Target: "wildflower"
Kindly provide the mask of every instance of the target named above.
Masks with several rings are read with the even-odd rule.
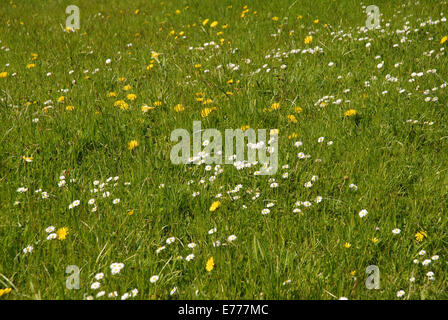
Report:
[[[238,238],[234,235],[230,235],[227,239],[228,242],[232,242]]]
[[[0,78],[6,78],[8,76],[8,72],[0,72]]]
[[[139,144],[137,140],[131,140],[128,144],[128,149],[131,151],[133,151]]]
[[[27,64],[26,68],[29,69],[36,67],[35,66],[35,64],[33,63],[29,63],[31,64]]]
[[[344,244],[345,249],[346,248],[350,248],[351,246],[351,244],[347,242]]]
[[[127,97],[128,100],[133,101],[137,98],[137,95],[135,94],[128,94]]]
[[[416,240],[419,242],[423,241],[424,238],[427,237],[427,233],[424,231],[420,231],[416,233],[415,236]]]
[[[67,236],[69,232],[68,233],[68,228],[66,227],[61,227],[63,228],[59,228],[56,233],[57,235],[58,240],[62,240],[61,241],[66,239],[66,235]]]
[[[23,249],[23,251],[26,255],[26,253],[31,253],[33,250],[34,249],[33,246],[30,245],[28,246],[27,247]]]
[[[182,104],[178,104],[174,107],[174,111],[179,112],[184,111],[185,109]]]
[[[446,36],[442,37],[442,39],[440,40],[440,44],[441,44],[445,43],[448,39],[448,36]]]
[[[186,261],[190,261],[194,259],[195,257],[195,255],[193,254],[188,255],[185,259]]]
[[[401,231],[399,228],[396,228],[392,230],[392,233],[396,235],[402,232]]]
[[[220,201],[214,201],[210,207],[209,209],[212,213],[213,212],[220,206]]]
[[[206,266],[206,270],[209,272],[211,272],[214,268],[215,262],[214,264],[214,259],[215,258],[211,257],[207,260]]]
[[[213,21],[210,25],[211,28],[213,28],[217,26],[218,24],[218,22],[217,21]]]
[[[66,106],[66,110],[69,111],[73,111],[75,108],[76,107],[69,105],[71,106]]]
[[[403,290],[399,290],[397,293],[397,297],[399,298],[404,296],[405,295],[405,291]]]
[[[31,157],[23,156],[23,160],[26,162],[32,162],[33,161],[33,157]]]
[[[4,289],[0,289],[0,297],[11,292],[12,289],[10,288],[6,288]]]
[[[157,275],[155,275],[150,278],[150,282],[153,283],[157,282],[159,280],[159,276]]]
[[[309,35],[305,37],[304,42],[306,44],[308,44],[312,42],[313,38],[311,35]]]
[[[368,213],[369,212],[365,209],[364,209],[360,211],[359,214],[360,218],[361,218],[365,217]]]
[[[98,282],[94,282],[93,284],[92,282],[91,289],[96,290],[100,288],[101,284]]]
[[[350,109],[348,110],[343,114],[348,117],[349,117],[353,116],[357,114],[357,111],[354,109]]]

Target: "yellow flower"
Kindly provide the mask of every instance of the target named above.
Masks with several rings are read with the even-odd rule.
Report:
[[[73,106],[66,106],[66,110],[68,111],[72,111],[76,108]]]
[[[68,233],[68,228],[66,227],[61,227],[63,228],[59,228],[56,233],[57,235],[57,239],[63,241],[61,240],[65,240],[67,235],[68,235],[69,231]]]
[[[129,85],[125,85],[123,88],[123,90],[127,91],[131,89],[132,87]]]
[[[306,44],[308,44],[312,42],[313,38],[311,35],[309,35],[305,37],[304,42]]]
[[[157,106],[161,106],[162,104],[162,102],[161,101],[157,101],[152,104],[157,107]]]
[[[197,68],[201,68],[201,64],[195,64],[195,66],[193,67]]]
[[[317,19],[313,21],[315,24],[319,23],[319,19]]]
[[[211,28],[213,28],[217,26],[218,25],[218,21],[213,21],[210,25]]]
[[[0,74],[0,78],[6,78],[8,76],[8,72],[1,72]]]
[[[29,69],[36,67],[35,66],[35,64],[33,63],[29,63],[31,64],[27,64],[26,68]]]
[[[134,150],[139,144],[137,140],[133,140],[128,143],[128,147],[130,151]]]
[[[32,60],[37,60],[38,54],[34,53],[32,53],[31,56],[32,56]]]
[[[0,297],[11,292],[12,289],[10,288],[6,288],[4,289],[0,289]]]
[[[130,212],[129,210],[127,214],[129,215],[133,215],[134,214],[134,210],[130,210]]]
[[[146,68],[148,71],[152,69],[154,65],[153,64],[149,64]]]
[[[273,103],[270,108],[272,109],[270,110],[278,110],[280,107],[280,103]]]
[[[137,98],[137,95],[135,94],[128,94],[127,97],[128,100],[133,101]]]
[[[272,18],[273,21],[277,21],[280,19],[276,16],[275,16],[273,17]]]
[[[353,276],[355,276],[357,271],[355,270],[354,270],[349,273]]]
[[[370,239],[373,243],[377,243],[379,240],[376,238],[374,237]]]
[[[302,19],[304,17],[302,15],[298,15],[297,18],[298,19]]]
[[[441,39],[440,44],[446,43],[445,42],[448,40],[448,36],[445,36]]]
[[[185,109],[182,104],[177,104],[174,108],[175,111],[178,112],[184,111]]]
[[[137,11],[136,9],[134,13],[137,15],[139,13],[139,9],[137,9]]]
[[[288,139],[293,139],[298,137],[298,134],[296,133],[292,133],[292,134],[288,136]]]
[[[201,111],[201,116],[204,118],[208,116],[213,110],[216,110],[216,107],[212,107],[214,108],[205,108],[202,110]]]
[[[209,209],[212,213],[213,212],[220,206],[220,201],[214,201],[210,207]]]
[[[207,260],[206,266],[206,270],[209,272],[211,272],[214,268],[215,262],[214,264],[214,259],[215,258],[211,257]]]
[[[65,96],[60,96],[57,100],[59,103],[64,101],[65,100]]]
[[[117,93],[112,91],[113,92],[109,92],[108,95],[110,97],[116,97],[117,95]]]
[[[201,23],[205,26],[209,21],[208,17],[207,19],[206,19]]]
[[[427,233],[424,231],[420,231],[416,233],[415,236],[416,240],[420,242],[423,241],[424,238],[427,237]]]
[[[123,110],[127,110],[129,107],[129,105],[123,100],[117,100],[114,104],[114,106],[119,107]]]
[[[300,113],[304,110],[302,108],[297,106],[297,107],[294,108],[294,110],[296,113]]]
[[[346,248],[350,248],[351,246],[351,244],[347,242],[344,244],[345,249]]]
[[[243,125],[242,127],[241,125],[241,130],[244,131],[250,128],[250,126],[248,125]]]
[[[150,110],[154,109],[154,107],[150,107],[150,106],[145,105],[141,107],[141,111],[145,113],[149,111]]]
[[[287,116],[289,121],[295,123],[297,123],[297,120],[295,116],[291,114],[292,115],[289,115]]]
[[[33,161],[33,157],[31,157],[23,156],[23,160],[26,162],[32,162]]]
[[[353,116],[357,114],[357,111],[354,109],[350,109],[348,110],[343,114],[348,117],[349,117]]]

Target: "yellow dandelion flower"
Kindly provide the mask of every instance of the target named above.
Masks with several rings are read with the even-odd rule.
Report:
[[[242,127],[241,125],[241,130],[244,131],[250,128],[250,126],[248,125],[243,125]]]
[[[350,109],[348,110],[343,114],[348,117],[349,117],[353,116],[357,114],[357,111],[354,109]]]
[[[65,100],[65,96],[61,96],[57,99],[57,103],[58,101],[59,103],[64,101]]]
[[[214,259],[215,258],[211,257],[207,260],[206,266],[206,270],[207,272],[211,272],[214,268],[215,262],[214,264]]]
[[[132,88],[130,85],[125,85],[123,88],[123,90],[128,91]]]
[[[280,19],[276,16],[275,16],[273,17],[272,18],[273,21],[277,21]]]
[[[11,292],[12,289],[10,288],[6,288],[4,289],[0,289],[0,297]]]
[[[344,244],[345,249],[346,248],[350,248],[351,246],[351,244],[347,242]]]
[[[319,19],[317,19],[313,21],[315,24],[319,23]]]
[[[203,20],[202,24],[205,26],[209,21],[208,17],[207,19]]]
[[[1,72],[0,74],[0,78],[6,78],[8,76],[8,72]]]
[[[290,122],[296,123],[298,122],[295,116],[291,114],[287,116],[287,117]]]
[[[218,25],[218,21],[213,21],[210,25],[211,28],[213,28],[217,26]]]
[[[182,104],[177,104],[174,108],[175,111],[178,112],[184,111],[185,109]]]
[[[66,106],[66,110],[69,111],[73,111],[75,108],[76,107],[69,105],[71,106]]]
[[[209,209],[209,211],[214,212],[220,205],[220,201],[214,201],[211,205]]]
[[[131,151],[133,151],[139,144],[137,140],[131,140],[128,144],[128,149]]]
[[[278,110],[280,107],[280,103],[273,103],[270,108],[272,110]]]
[[[117,93],[112,91],[108,93],[108,97],[116,97],[117,95]]]
[[[444,38],[443,36],[441,40],[440,43],[441,44],[445,43],[448,39],[448,36],[444,36]]]
[[[29,69],[36,67],[35,66],[35,64],[33,63],[29,63],[31,64],[27,64],[26,68]]]
[[[373,237],[370,239],[373,243],[377,243],[379,240],[377,238]]]
[[[297,106],[297,107],[294,108],[294,111],[297,113],[301,113],[303,110],[303,108]]]
[[[26,162],[32,162],[33,161],[33,157],[31,157],[23,156],[23,160]]]
[[[135,94],[131,94],[133,93],[129,94],[128,93],[127,98],[128,100],[133,101],[137,98],[137,95]]]
[[[57,235],[57,239],[63,241],[61,240],[65,240],[67,235],[68,235],[69,231],[68,233],[68,228],[66,227],[61,227],[63,228],[59,228],[56,233]]]
[[[415,236],[416,240],[420,242],[424,240],[423,239],[427,237],[427,233],[424,231],[420,231],[416,233]]]
[[[309,35],[305,37],[304,42],[306,44],[308,44],[312,42],[313,41],[313,37],[310,35]]]
[[[162,104],[162,102],[161,101],[157,101],[152,104],[157,107],[157,106],[161,106]]]

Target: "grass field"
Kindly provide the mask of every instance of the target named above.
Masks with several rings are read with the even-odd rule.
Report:
[[[447,52],[448,40],[448,1],[413,0],[337,1],[200,1],[88,0],[0,1],[0,299],[341,299],[448,299],[448,166]],[[278,169],[275,175],[256,175],[259,166],[173,164],[170,160],[172,130],[182,127],[191,133],[194,120],[202,121],[202,128],[231,129],[278,129]],[[366,29],[366,6],[376,5],[382,15],[379,28]],[[66,29],[66,6],[79,6],[80,30]],[[66,267],[79,266],[80,288],[68,290]],[[379,290],[366,288],[367,266],[379,267]]]

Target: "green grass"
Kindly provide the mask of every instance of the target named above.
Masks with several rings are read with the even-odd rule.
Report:
[[[137,287],[136,299],[394,299],[447,299],[448,127],[447,94],[448,62],[443,37],[448,35],[448,22],[440,21],[448,11],[447,1],[374,1],[381,13],[381,30],[360,31],[367,17],[360,1],[148,1],[138,0],[64,1],[23,1],[0,2],[0,72],[7,72],[0,82],[0,289],[13,288],[0,299],[82,299],[103,290],[121,295]],[[170,133],[177,127],[192,131],[193,120],[202,120],[202,128],[237,129],[246,124],[255,129],[279,129],[279,170],[274,176],[254,176],[255,167],[237,171],[232,165],[222,165],[223,172],[212,182],[208,181],[215,171],[206,171],[204,165],[172,165]],[[66,7],[74,3],[80,8],[80,30],[65,33]],[[73,264],[80,267],[80,290],[67,290],[65,268]],[[380,290],[368,290],[365,285],[367,266],[376,264],[380,271]],[[69,228],[66,240],[46,240],[48,226]],[[100,290],[90,289],[97,272],[104,272]],[[109,266],[115,261],[126,264],[119,274],[112,275]],[[302,213],[293,212],[296,201],[312,201],[310,208],[301,207]],[[96,193],[91,193],[95,179],[102,183],[117,176]],[[290,53],[318,46],[324,50],[320,53]],[[212,213],[208,209],[221,192],[220,207]],[[206,105],[196,100],[198,91],[213,102]],[[210,273],[205,268],[208,258],[213,257],[216,265]],[[140,108],[158,101],[162,104],[144,113]],[[113,105],[118,99],[127,101],[127,111]],[[316,102],[325,96],[334,96],[325,107]],[[200,117],[204,107],[217,107],[205,118]],[[310,189],[303,186],[314,175],[319,177]],[[435,255],[440,257],[425,267],[421,263]],[[423,230],[428,235],[418,242],[415,235]],[[130,152],[128,142],[135,140],[140,144]],[[344,115],[349,108],[358,111],[352,118]],[[280,103],[279,110],[266,111],[273,103]],[[66,177],[66,186],[58,187],[61,174]],[[308,159],[298,159],[299,151],[312,156]],[[173,111],[176,104],[183,104],[184,112]],[[22,252],[29,244],[35,248],[30,254]],[[272,177],[279,183],[278,189],[270,187]],[[70,203],[80,199],[80,205],[69,210]],[[271,202],[270,215],[260,213]],[[96,198],[97,212],[87,203]],[[364,208],[369,212],[363,219],[357,214]],[[230,71],[228,63],[239,65],[239,70]],[[164,243],[169,236],[177,238],[173,244]],[[126,100],[129,93],[138,95],[134,101]],[[239,184],[243,186],[238,192],[227,194]],[[397,78],[396,82],[386,81],[386,74]],[[303,43],[309,33],[313,38],[310,44]],[[236,241],[227,242],[228,235],[236,235]],[[154,274],[160,277],[154,284],[149,280]],[[298,122],[290,122],[287,115],[294,115]],[[15,191],[21,186],[29,189],[23,193]],[[184,260],[192,252],[196,257],[190,261]],[[218,239],[223,244],[217,248],[212,243]],[[405,290],[404,296],[397,298],[398,290]],[[304,142],[300,148],[293,146],[296,141]],[[187,246],[191,241],[197,245],[193,250]],[[50,195],[44,200],[39,189]],[[217,233],[207,233],[216,226]],[[434,280],[426,275],[432,270]],[[153,51],[161,54],[152,59]]]

